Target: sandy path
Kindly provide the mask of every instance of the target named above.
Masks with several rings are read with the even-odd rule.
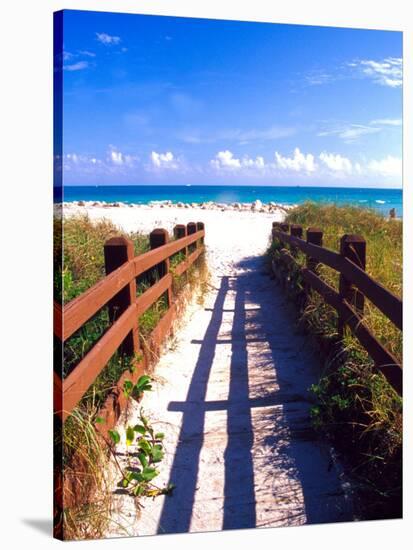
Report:
[[[209,294],[203,307],[193,304],[188,309],[183,327],[157,365],[155,391],[146,395],[142,403],[145,411],[165,434],[166,459],[161,463],[157,485],[162,486],[169,481],[177,485],[172,496],[146,500],[139,519],[129,496],[116,495],[125,515],[113,517],[124,525],[130,534],[141,535],[162,533],[217,530],[234,528],[279,526],[351,520],[351,504],[337,464],[328,446],[317,440],[310,427],[307,389],[316,379],[319,366],[304,337],[296,332],[294,319],[282,292],[263,270],[261,254],[266,250],[273,215],[183,211],[176,220],[170,210],[159,214],[163,226],[169,229],[177,222],[204,221],[213,289]],[[143,228],[143,211],[134,221],[123,218],[121,211],[110,218],[127,229]],[[114,527],[109,536],[123,533]],[[97,208],[92,215],[98,217]]]

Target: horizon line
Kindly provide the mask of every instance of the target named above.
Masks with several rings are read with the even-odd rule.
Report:
[[[387,187],[353,186],[303,185],[261,185],[239,184],[204,184],[200,183],[186,184],[166,184],[158,183],[154,184],[142,183],[137,184],[133,183],[134,184],[80,184],[54,185],[53,188],[86,187],[91,187],[95,188],[100,187],[242,187],[249,188],[247,187],[266,188],[312,188],[321,189],[325,188],[346,189],[364,189],[387,190],[396,190],[403,191],[403,185],[400,187]]]

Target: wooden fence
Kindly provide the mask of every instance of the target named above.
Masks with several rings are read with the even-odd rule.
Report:
[[[302,239],[304,229],[299,225],[291,225],[274,222],[272,229],[272,240],[278,240],[289,247],[280,250],[280,260],[289,272],[293,269],[299,271],[307,287],[317,291],[329,305],[336,309],[338,316],[338,333],[341,338],[346,324],[376,364],[375,368],[383,374],[398,393],[402,396],[402,368],[397,359],[382,345],[363,321],[364,303],[366,297],[400,330],[402,330],[402,301],[396,296],[368,275],[365,270],[366,264],[366,242],[362,237],[355,235],[345,235],[341,238],[339,254],[322,246],[323,232],[317,228],[309,228],[306,232],[306,240]],[[318,266],[321,263],[339,272],[339,292],[319,277]],[[299,249],[306,255],[306,267],[300,266],[294,257]],[[277,267],[273,262],[273,271],[277,275]]]
[[[116,351],[121,350],[123,354],[133,357],[139,355],[141,357],[133,372],[126,372],[120,378],[115,389],[108,397],[99,414],[105,420],[103,429],[106,431],[114,425],[126,402],[123,392],[124,380],[129,379],[135,383],[145,369],[147,360],[140,352],[138,318],[162,296],[166,294],[168,309],[151,334],[151,342],[160,345],[167,335],[177,314],[178,304],[173,300],[172,291],[173,276],[170,270],[170,257],[181,252],[184,259],[172,270],[176,276],[182,276],[204,251],[204,223],[190,223],[186,225],[177,225],[174,229],[175,240],[170,241],[167,231],[163,229],[155,229],[150,235],[150,251],[135,257],[132,241],[122,237],[111,238],[104,244],[104,252],[106,277],[63,307],[54,302],[54,335],[63,343],[67,340],[105,306],[108,305],[110,327],[73,369],[64,380],[55,372],[54,377],[54,411],[64,422],[96,379]],[[136,278],[154,267],[157,275],[150,287],[137,297]]]

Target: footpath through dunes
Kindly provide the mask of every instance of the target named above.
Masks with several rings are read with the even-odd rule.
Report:
[[[270,224],[266,216],[249,217],[230,224],[225,214],[219,227],[205,218],[209,268],[211,272],[211,288],[202,307],[194,302],[188,309],[183,325],[156,366],[154,391],[146,394],[142,403],[146,414],[151,417],[156,429],[165,433],[166,456],[159,468],[160,474],[155,483],[160,487],[170,482],[176,485],[172,495],[141,500],[144,507],[137,516],[132,499],[119,491],[115,496],[117,504],[109,537],[126,533],[140,535],[293,525],[353,520],[351,499],[339,465],[328,445],[319,440],[310,427],[308,386],[317,381],[320,365],[305,337],[297,332],[294,317],[282,292],[265,272],[262,256],[268,244]],[[131,426],[136,421],[139,407],[134,405]],[[118,446],[120,456],[124,450]]]

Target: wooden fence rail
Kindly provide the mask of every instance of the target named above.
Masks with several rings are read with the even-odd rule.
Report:
[[[363,321],[364,299],[368,299],[400,330],[402,330],[402,300],[368,275],[365,270],[366,262],[366,243],[362,237],[355,235],[343,235],[340,244],[340,254],[322,246],[323,232],[317,228],[309,228],[306,233],[306,240],[302,240],[303,230],[302,226],[273,222],[272,239],[277,240],[289,246],[289,250],[285,248],[280,251],[280,259],[288,268],[300,272],[306,287],[317,291],[329,305],[336,309],[338,316],[338,334],[341,338],[346,324],[374,361],[376,370],[380,370],[398,393],[402,396],[402,368],[398,361],[378,340]],[[340,273],[338,292],[320,278],[318,271],[318,264],[324,264]],[[296,260],[298,249],[306,255],[306,267],[302,267]],[[276,274],[277,268],[273,264],[273,269]]]
[[[105,306],[108,306],[110,327],[93,346],[63,381],[58,374],[54,373],[54,402],[55,412],[64,422],[117,350],[132,357],[140,354],[138,318],[164,294],[167,298],[167,310],[151,334],[151,339],[159,345],[170,330],[177,311],[177,304],[173,301],[172,292],[173,275],[170,270],[170,257],[182,251],[184,259],[174,268],[173,273],[177,276],[183,275],[205,250],[204,245],[205,230],[202,222],[192,223],[186,225],[179,225],[174,228],[175,240],[169,242],[169,235],[165,229],[155,229],[150,235],[151,251],[134,257],[133,242],[123,237],[113,237],[105,243],[104,250],[106,277],[62,308],[58,303],[54,302],[54,334],[63,343],[67,340]],[[105,419],[105,431],[113,426],[124,403],[122,391],[124,379],[128,378],[135,382],[145,369],[145,360],[141,360],[137,369],[132,373],[124,373],[118,382],[118,391],[112,392],[99,414]],[[137,297],[136,278],[149,270],[155,271],[151,286]]]

